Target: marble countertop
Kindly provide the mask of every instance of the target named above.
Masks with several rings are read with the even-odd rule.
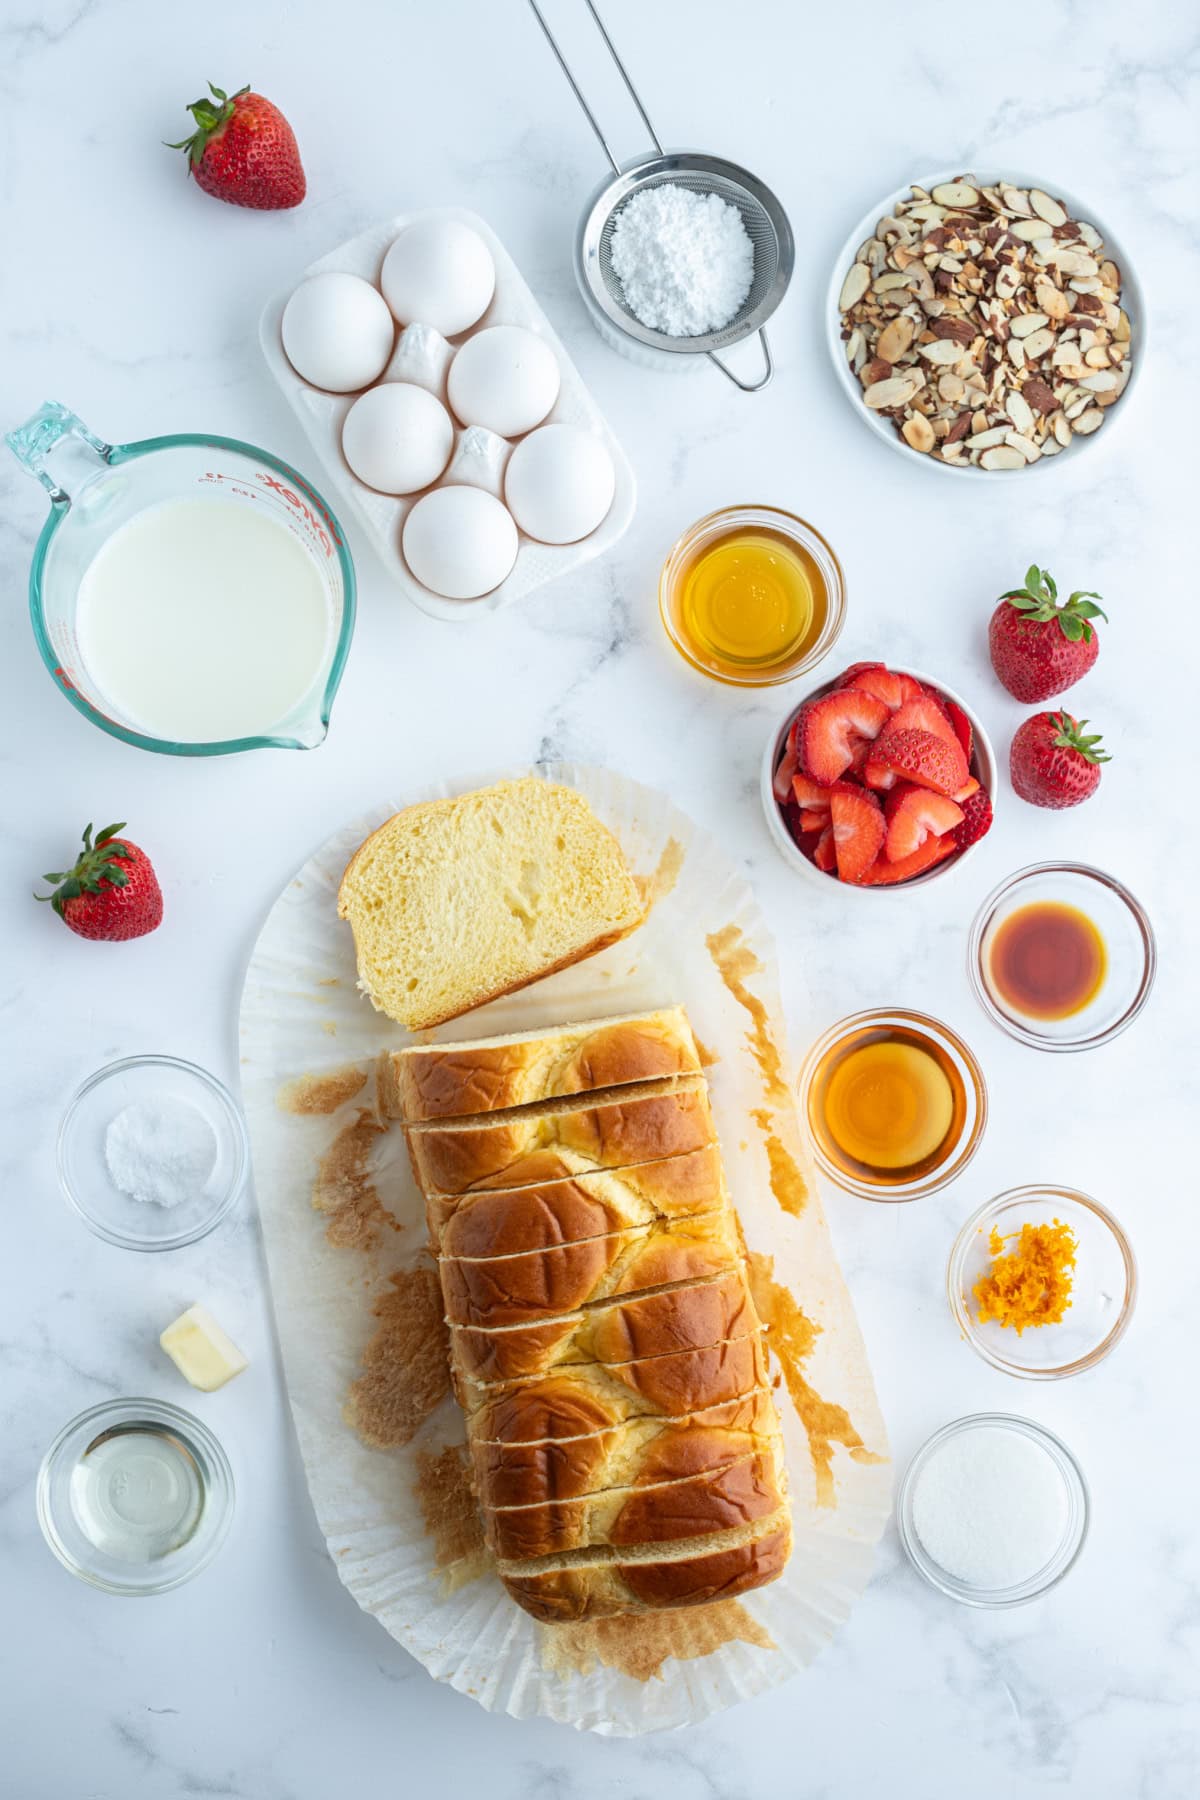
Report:
[[[328,741],[317,753],[184,761],[146,757],[93,730],[54,694],[23,613],[25,572],[42,517],[40,491],[0,456],[4,853],[0,1163],[8,1228],[0,1272],[0,1793],[15,1800],[326,1800],[341,1793],[485,1792],[494,1800],[756,1800],[760,1797],[1088,1795],[1089,1800],[1174,1800],[1200,1791],[1200,1472],[1195,1439],[1195,838],[1185,761],[1194,735],[1185,528],[1194,511],[1194,432],[1181,395],[1199,270],[1194,216],[1197,61],[1183,8],[1018,0],[1001,12],[866,1],[851,13],[751,0],[736,15],[716,1],[604,7],[667,143],[711,146],[776,185],[798,235],[797,272],[772,330],[779,374],[765,395],[741,397],[714,370],[652,376],[618,357],[594,334],[575,293],[568,255],[578,209],[603,170],[598,150],[521,2],[215,1],[184,11],[140,0],[15,0],[4,14],[0,180],[5,229],[0,420],[6,429],[55,396],[115,441],[199,428],[249,438],[317,473],[311,451],[260,362],[258,308],[308,261],[383,215],[428,203],[468,204],[490,219],[542,301],[637,469],[639,512],[616,553],[510,612],[461,630],[426,619],[396,597],[357,529],[360,624]],[[988,1137],[966,1177],[937,1197],[896,1209],[826,1196],[900,1466],[934,1427],[969,1410],[1014,1410],[1048,1424],[1077,1452],[1093,1490],[1092,1536],[1076,1572],[1047,1599],[1007,1614],[959,1609],[919,1583],[888,1531],[871,1586],[838,1639],[801,1680],[683,1735],[622,1743],[495,1717],[432,1681],[342,1590],[312,1517],[284,1400],[252,1204],[201,1246],[155,1259],[120,1253],[88,1235],[57,1192],[53,1139],[65,1098],[89,1071],[124,1053],[172,1051],[235,1079],[234,1016],[242,968],[267,904],[313,846],[364,803],[438,777],[557,756],[606,761],[667,790],[749,870],[778,942],[794,1049],[856,1007],[907,1001],[947,1018],[982,1055],[993,1102]],[[1003,788],[998,826],[963,877],[878,907],[797,883],[769,842],[755,795],[764,739],[790,701],[710,686],[675,658],[658,625],[654,584],[666,545],[698,514],[743,498],[780,503],[814,520],[844,556],[850,595],[841,659],[878,655],[935,671],[972,698],[1002,751],[1022,712],[989,674],[984,631],[992,599],[1037,558],[1069,586],[1100,588],[1112,614],[1098,666],[1070,702],[1101,727],[1115,756],[1096,800],[1066,815],[1031,810]],[[941,481],[873,444],[834,384],[818,320],[831,257],[855,218],[904,179],[947,164],[1026,168],[1096,203],[1138,262],[1155,339],[1139,392],[1078,461],[992,486]],[[145,1604],[120,1603],[69,1579],[40,1542],[32,1496],[39,1456],[65,1419],[105,1397],[140,1390],[193,1403],[226,1442],[241,1489],[232,1540],[201,1581]],[[943,1295],[944,1262],[957,1225],[990,1193],[1034,1179],[1068,1180],[1113,1207],[1141,1261],[1140,1306],[1126,1343],[1097,1371],[1062,1384],[1018,1384],[986,1368],[955,1335]],[[1066,854],[1124,876],[1152,913],[1163,962],[1156,995],[1133,1031],[1088,1057],[1043,1057],[1001,1036],[972,1001],[963,966],[968,919],[991,884],[1025,862]],[[297,125],[311,190],[298,212],[267,216],[213,204],[164,149],[205,78],[261,86]],[[86,819],[126,818],[164,877],[167,917],[156,935],[122,948],[83,943],[28,898],[37,872],[60,865]],[[154,1344],[161,1325],[197,1297],[211,1305],[253,1359],[248,1375],[213,1397],[183,1393]],[[640,148],[636,122],[599,71],[595,90],[623,155]],[[598,66],[577,16],[568,37]]]

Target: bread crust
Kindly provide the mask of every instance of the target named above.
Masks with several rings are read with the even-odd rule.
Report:
[[[630,1362],[565,1365],[576,1380],[597,1381],[604,1391],[626,1399],[630,1416],[638,1412],[677,1417],[744,1396],[767,1380],[767,1359],[760,1332],[697,1349],[687,1349]],[[480,1408],[527,1382],[488,1384],[473,1381],[456,1366],[452,1368],[452,1381],[463,1409],[473,1416]]]
[[[595,1020],[550,1032],[514,1035],[495,1041],[410,1046],[389,1055],[390,1069],[382,1085],[386,1112],[409,1123],[495,1111],[549,1099],[702,1071],[699,1053],[684,1011],[678,1007],[645,1014]]]
[[[716,1141],[706,1086],[701,1078],[686,1075],[666,1082],[497,1114],[405,1127],[415,1178],[425,1195],[460,1196],[488,1183],[512,1186],[512,1172],[533,1150],[566,1150],[594,1169],[613,1169],[680,1156]]]

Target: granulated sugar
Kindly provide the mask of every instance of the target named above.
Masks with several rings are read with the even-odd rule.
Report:
[[[913,1526],[927,1554],[948,1574],[980,1591],[998,1591],[1022,1584],[1046,1566],[1062,1544],[1068,1516],[1068,1497],[1063,1478],[1047,1450],[1019,1431],[995,1426],[980,1426],[946,1439],[932,1454],[920,1473],[912,1499]]]
[[[703,195],[672,184],[663,184],[637,191],[618,213],[611,241],[612,266],[621,283],[626,303],[643,325],[673,337],[699,336],[722,328],[736,315],[751,287],[754,273],[754,250],[737,209],[713,194]]]

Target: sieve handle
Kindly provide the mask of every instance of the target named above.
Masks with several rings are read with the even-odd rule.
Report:
[[[744,382],[712,351],[706,352],[710,359],[734,385],[744,392],[750,393],[759,391],[768,385],[773,375],[773,362],[765,328],[760,328],[758,334],[761,341],[764,360],[764,370],[759,379],[753,382]]]
[[[536,0],[527,1],[580,106],[616,175],[623,172],[609,144]],[[658,154],[664,155],[663,147],[652,125],[643,103],[592,0],[584,0],[605,46]]]

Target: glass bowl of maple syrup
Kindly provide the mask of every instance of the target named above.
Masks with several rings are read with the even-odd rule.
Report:
[[[1137,1287],[1136,1263],[1130,1243],[1116,1218],[1096,1200],[1081,1191],[1054,1183],[1038,1183],[1011,1189],[990,1200],[964,1222],[952,1249],[946,1274],[950,1309],[960,1332],[980,1357],[998,1370],[1022,1379],[1047,1380],[1070,1376],[1097,1365],[1124,1336],[1133,1312]],[[1073,1258],[1068,1271],[1069,1286],[1060,1317],[1025,1323],[1021,1331],[992,1317],[982,1318],[976,1287],[994,1270],[997,1257],[1013,1253],[1026,1226],[1069,1229]]]
[[[1092,1049],[1113,1039],[1137,1018],[1150,994],[1156,971],[1156,946],[1149,919],[1135,896],[1111,875],[1085,864],[1046,862],[1016,872],[990,894],[976,916],[969,939],[968,972],[977,998],[993,1021],[1019,1042],[1051,1053]]]
[[[810,1050],[800,1077],[801,1099],[818,1165],[833,1183],[861,1197],[882,1202],[906,1202],[932,1194],[954,1181],[975,1154],[985,1129],[988,1109],[986,1085],[979,1063],[965,1042],[949,1027],[927,1015],[902,1009],[878,1009],[854,1014],[830,1028]]]
[[[767,686],[783,683],[815,667],[835,644],[845,619],[845,585],[841,564],[832,548],[816,528],[797,516],[772,506],[740,505],[719,510],[697,521],[671,546],[659,582],[660,615],[672,644],[693,668],[728,685]]]

